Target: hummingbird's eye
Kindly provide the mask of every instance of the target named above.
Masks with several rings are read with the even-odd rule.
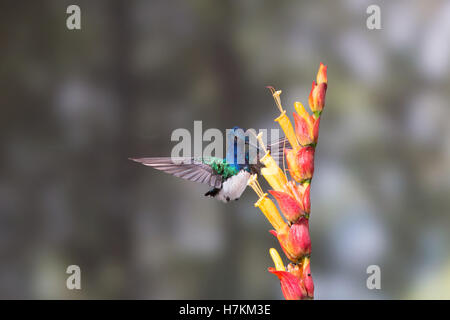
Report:
[[[312,275],[309,273],[306,275],[309,277]]]

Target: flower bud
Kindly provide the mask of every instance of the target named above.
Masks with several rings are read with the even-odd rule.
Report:
[[[320,64],[316,79],[317,81],[313,81],[312,86],[309,97],[309,104],[310,108],[314,113],[318,112],[320,113],[323,109],[325,102],[325,96],[327,88],[327,66],[323,65],[323,63]]]
[[[315,149],[310,146],[306,146],[308,147],[303,147],[297,152],[296,159],[297,165],[300,171],[301,181],[311,179],[314,173],[314,159]]]
[[[300,169],[298,166],[296,159],[296,151],[292,149],[285,149],[286,162],[287,162],[289,172],[291,176],[295,181],[299,182],[302,180],[301,175]]]
[[[307,147],[302,147],[298,150],[286,149],[285,151],[286,157],[286,161],[288,165],[289,171],[293,179],[297,182],[303,182],[312,178],[314,171],[314,157],[315,149],[310,146],[305,146]]]
[[[325,102],[325,96],[327,87],[327,83],[322,83],[318,84],[314,81],[313,80],[312,86],[309,97],[309,103],[310,109],[314,112],[321,112],[323,109]]]
[[[325,65],[321,62],[319,68],[317,75],[317,79],[316,79],[318,84],[324,83],[327,84],[327,66]]]

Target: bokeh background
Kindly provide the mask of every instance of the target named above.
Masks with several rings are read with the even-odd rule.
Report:
[[[328,64],[329,84],[316,157],[316,171],[312,186],[311,232],[313,244],[312,269],[318,299],[367,299],[450,298],[449,214],[450,204],[450,86],[450,1],[380,1],[376,0],[304,1],[115,0],[105,1],[2,1],[0,5],[0,298],[46,299],[51,298],[74,299],[114,298],[137,299],[282,299],[278,280],[266,270],[272,263],[267,249],[279,246],[269,233],[270,225],[253,205],[257,196],[249,189],[239,201],[226,205],[202,196],[208,187],[179,179],[126,160],[131,156],[169,156],[174,143],[169,140],[174,128],[193,129],[193,120],[203,120],[203,128],[276,128],[273,118],[279,114],[265,85],[281,88],[284,107],[291,113],[296,99],[305,103],[320,61]],[[70,32],[66,27],[66,7],[72,3],[81,6],[82,30]],[[73,264],[81,266],[82,290],[69,291],[66,287],[66,266]],[[382,30],[366,29],[366,8],[372,3],[381,7]],[[381,268],[381,290],[366,289],[366,268],[373,263]]]

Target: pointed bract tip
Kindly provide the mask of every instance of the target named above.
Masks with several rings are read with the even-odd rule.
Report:
[[[317,75],[317,84],[319,84],[323,83],[327,84],[327,66],[325,65],[321,62],[319,68]]]
[[[275,237],[279,236],[278,235],[277,231],[273,230],[269,230],[269,234],[270,233]]]

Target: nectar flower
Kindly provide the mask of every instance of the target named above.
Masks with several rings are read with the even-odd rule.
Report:
[[[287,179],[280,167],[276,163],[272,157],[271,157],[269,151],[261,160],[262,163],[266,165],[266,167],[261,169],[261,173],[273,189],[279,191],[284,191],[285,189],[284,187],[287,182]]]
[[[300,218],[297,222],[293,224],[289,227],[288,225],[278,231],[271,230],[270,232],[278,239],[283,250],[286,255],[291,261],[296,263],[300,261],[303,257],[309,255],[311,252],[311,242],[309,232],[309,223],[308,219],[304,218]]]
[[[270,154],[270,151],[267,151],[262,140],[262,132],[256,136],[261,146],[266,153],[260,160],[266,167],[261,169],[261,173],[273,189],[279,191],[284,191],[285,189],[284,187],[287,182],[287,178],[281,169],[273,158]]]
[[[280,281],[282,292],[286,300],[301,300],[307,297],[308,294],[303,284],[301,279],[296,272],[290,272],[289,270],[290,264],[288,267],[288,271],[286,271],[279,255],[277,251],[272,247],[269,252],[275,264],[275,268],[268,268],[268,271],[272,273],[278,277]]]
[[[291,222],[295,222],[296,221],[305,214],[302,202],[298,201],[288,193],[273,190],[269,190],[269,192],[277,201],[278,205],[286,219]]]
[[[296,102],[294,106],[297,112],[298,113],[293,113],[295,124],[295,130],[297,138],[299,142],[302,146],[313,145],[317,144],[320,121],[320,117],[316,118],[308,113],[300,102]]]
[[[310,201],[310,184],[308,183],[298,185],[293,181],[289,181],[286,185],[288,190],[290,193],[301,206],[303,211],[307,214],[309,214],[311,206]]]
[[[287,149],[285,150],[286,156],[286,161],[288,165],[289,171],[294,180],[298,182],[304,182],[311,179],[314,173],[314,155],[315,151],[314,147],[309,146],[305,146],[296,151],[297,150]]]
[[[267,193],[263,192],[257,180],[257,174],[253,174],[249,179],[247,183],[255,192],[259,197],[258,201],[254,205],[260,209],[263,213],[271,225],[277,230],[282,230],[288,225],[284,221],[276,207],[274,203],[267,197]]]
[[[279,124],[292,147],[292,148],[297,149],[299,146],[295,133],[294,129],[287,115],[286,116],[286,111],[282,108],[280,96],[282,92],[281,90],[276,91],[273,87],[268,87],[270,90],[276,103],[277,107],[278,107],[281,114],[274,121],[279,123]]]

